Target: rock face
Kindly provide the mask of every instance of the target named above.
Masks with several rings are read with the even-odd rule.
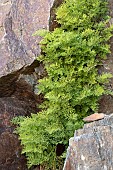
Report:
[[[35,88],[37,84],[37,79],[40,78],[44,74],[43,65],[38,63],[35,59],[40,53],[40,49],[38,45],[41,39],[40,37],[33,37],[32,35],[36,30],[41,29],[49,29],[50,10],[53,4],[54,0],[0,0],[0,170],[27,170],[25,157],[19,153],[21,152],[20,142],[15,134],[13,134],[14,127],[11,123],[10,120],[15,116],[23,115],[26,116],[30,115],[31,112],[35,113],[38,111],[37,107],[37,103],[41,103],[42,97],[35,94],[37,88]]]
[[[54,1],[55,0],[12,0],[4,0],[0,1],[0,77],[4,76],[8,74],[18,70],[31,64],[40,52],[40,48],[37,44],[39,43],[40,39],[40,37],[33,37],[32,35],[36,30],[41,29],[48,29],[49,27],[49,21],[50,9]]]
[[[67,152],[67,156],[63,170],[113,170],[113,114],[107,116],[103,119],[99,121],[96,121],[92,123],[88,124],[85,125],[83,129],[75,131],[74,137],[70,139],[69,146]]]

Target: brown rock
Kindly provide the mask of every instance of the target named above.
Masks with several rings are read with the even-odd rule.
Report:
[[[27,1],[28,0],[12,0],[14,1],[9,0],[5,1],[3,0],[1,1],[0,2],[0,77],[1,77],[8,74],[18,70],[31,64],[36,58],[40,53],[40,49],[38,45],[37,45],[41,39],[40,37],[33,37],[32,35],[36,30],[41,29],[47,29],[49,28],[49,24],[50,8],[51,8],[54,1],[55,0],[49,0],[51,1],[45,0],[34,0],[36,1],[31,0]]]
[[[83,120],[86,122],[90,122],[102,119],[105,117],[105,114],[101,113],[95,113],[91,115],[84,118]]]
[[[25,161],[24,155],[23,157],[20,153],[21,149],[20,147],[20,143],[17,138],[17,137],[9,132],[3,132],[0,138],[0,169],[3,170],[27,170],[26,163],[25,165],[26,159]]]
[[[17,136],[14,134],[13,133],[14,127],[10,122],[13,117],[22,115],[24,116],[28,116],[32,112],[36,113],[34,112],[38,111],[36,105],[36,97],[33,92],[31,92],[29,87],[27,84],[26,86],[23,84],[25,86],[18,86],[19,85],[18,83],[16,87],[15,85],[15,91],[12,96],[0,98],[0,170],[27,170],[25,157],[20,154],[21,150],[20,143],[18,140]],[[19,83],[22,85],[22,84],[20,81]]]

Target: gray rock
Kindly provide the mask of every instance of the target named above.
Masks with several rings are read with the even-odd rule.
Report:
[[[108,115],[103,119],[99,121],[96,121],[92,123],[88,124],[85,125],[83,129],[75,131],[74,137],[70,139],[69,146],[67,150],[67,155],[65,163],[63,170],[112,170],[113,168],[113,114],[109,115],[108,117]]]

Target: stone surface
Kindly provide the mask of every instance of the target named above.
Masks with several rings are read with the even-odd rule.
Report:
[[[63,170],[113,170],[113,114],[109,115],[107,115],[104,119],[88,124],[85,125],[83,129],[82,129],[75,131],[74,137],[70,139],[69,144],[69,146],[67,150],[67,155],[65,163]]]
[[[3,132],[0,138],[0,169],[3,170],[27,170],[26,163],[25,165],[26,161],[24,157],[24,156],[21,155],[20,150],[21,152],[20,144],[16,136],[8,132]],[[9,147],[6,147],[7,146]]]
[[[31,64],[40,52],[40,47],[36,44],[38,44],[41,38],[39,37],[33,37],[32,35],[36,30],[41,29],[48,29],[49,27],[49,23],[50,9],[54,1],[55,0],[12,0],[14,1],[8,0],[4,0],[0,1],[0,77],[4,76],[8,74],[18,70]]]
[[[95,113],[91,115],[84,118],[83,121],[87,122],[91,122],[102,119],[105,117],[105,114],[101,113]]]

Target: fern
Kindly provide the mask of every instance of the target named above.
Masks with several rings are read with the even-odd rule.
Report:
[[[57,9],[57,20],[61,27],[56,29],[52,32],[42,31],[38,31],[39,36],[40,35],[44,37],[40,44],[42,49],[42,55],[37,59],[44,63],[47,72],[47,76],[39,81],[39,93],[43,93],[45,97],[45,102],[41,105],[42,111],[37,114],[33,114],[29,117],[22,119],[22,121],[19,121],[19,125],[17,128],[17,132],[23,146],[23,153],[27,153],[26,154],[28,161],[28,167],[41,164],[45,169],[50,169],[52,170],[61,169],[59,162],[62,162],[62,155],[57,157],[56,150],[58,144],[63,144],[66,148],[68,145],[68,139],[73,136],[74,130],[83,127],[83,117],[90,114],[90,113],[98,111],[98,99],[104,94],[108,94],[112,92],[106,90],[105,85],[109,82],[109,78],[111,78],[111,74],[103,73],[99,76],[97,66],[102,64],[101,60],[106,58],[106,54],[110,53],[110,48],[107,42],[110,38],[112,36],[111,32],[113,29],[112,27],[107,27],[107,23],[109,22],[109,16],[107,16],[107,2],[100,0],[67,0]]]

